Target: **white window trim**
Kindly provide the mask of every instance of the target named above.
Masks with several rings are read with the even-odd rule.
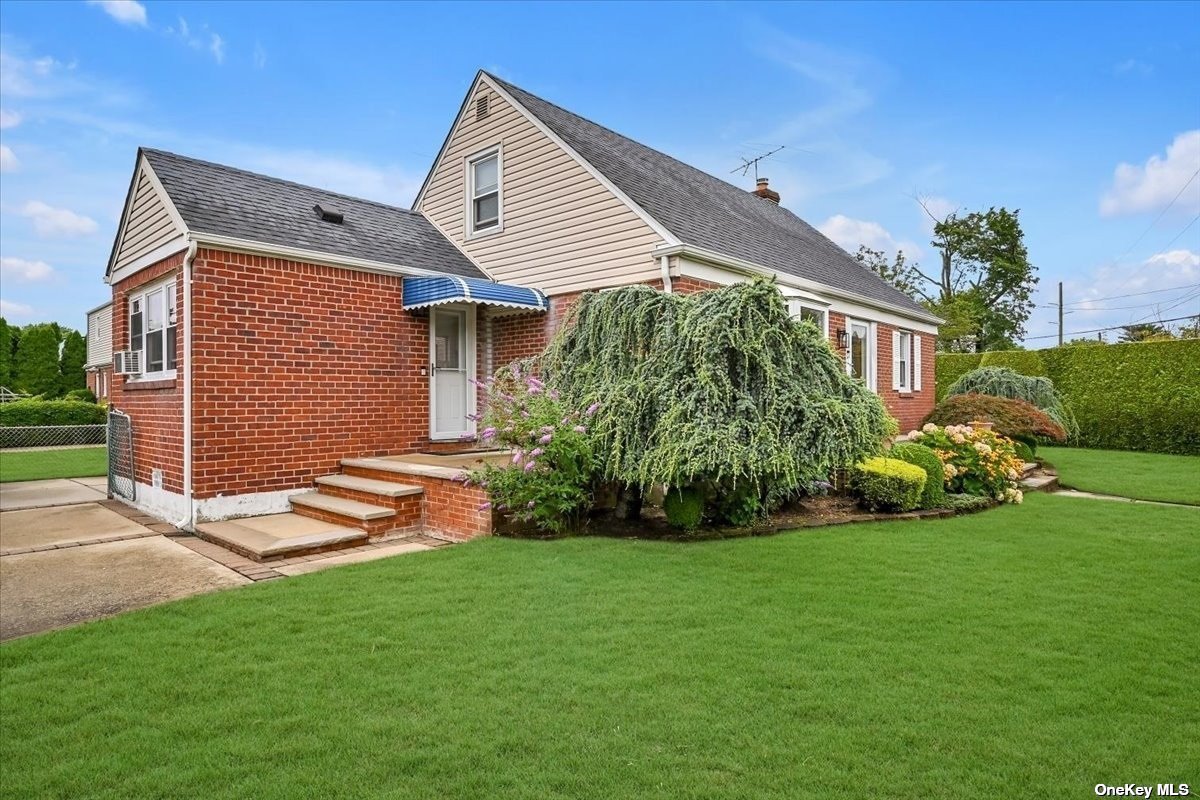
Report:
[[[895,331],[896,351],[894,357],[894,388],[902,394],[911,394],[913,390],[913,333],[906,330]],[[903,363],[903,369],[898,368]]]
[[[504,165],[503,144],[500,143],[468,156],[464,160],[464,225],[465,237],[468,241],[500,233],[504,230]],[[474,199],[474,164],[493,156],[497,159],[497,224],[477,231],[474,227],[473,203]]]
[[[146,299],[152,293],[170,286],[171,292],[177,295],[178,275],[172,275],[164,280],[147,284],[132,291],[127,295],[125,312],[127,320],[126,343],[128,347],[132,348],[131,336],[132,332],[132,314],[133,300],[142,299],[142,354],[141,363],[144,368],[148,363],[148,350],[146,343],[148,335],[147,324],[148,317]],[[130,378],[126,382],[156,381],[177,378],[177,369],[165,369],[153,372],[145,371]],[[160,334],[164,339],[164,368],[166,363],[166,331],[169,326],[169,315],[168,292],[163,293],[163,325]],[[179,309],[177,308],[176,328],[179,322]],[[176,345],[178,349],[179,339],[177,334]],[[179,354],[177,348],[176,363]]]
[[[793,319],[800,320],[802,310],[813,311],[821,314],[822,321],[820,326],[822,332],[827,339],[829,335],[829,313],[828,308],[812,303],[802,301],[795,298],[787,298],[789,313]]]
[[[846,318],[845,321],[847,338],[845,362],[847,374],[853,375],[852,354],[853,330],[855,325],[866,327],[867,331],[865,342],[866,346],[864,371],[866,385],[873,391],[877,391],[877,374],[878,368],[876,360],[877,345],[875,341],[877,334],[876,324],[865,320],[850,318]]]

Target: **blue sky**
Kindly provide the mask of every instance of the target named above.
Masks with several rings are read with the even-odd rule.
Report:
[[[1066,282],[1067,332],[1200,311],[1200,84],[1200,4],[747,4],[457,5],[114,2],[24,3],[8,1],[0,12],[0,303],[14,324],[51,319],[82,328],[85,311],[107,298],[102,278],[138,145],[145,144],[404,206],[410,204],[476,71],[482,67],[561,105],[749,189],[753,181],[730,173],[743,157],[786,146],[761,167],[787,206],[852,251],[861,243],[906,252],[931,268],[937,263],[919,196],[934,210],[1019,207],[1031,257],[1042,277],[1029,337],[1053,335],[1055,282]]]

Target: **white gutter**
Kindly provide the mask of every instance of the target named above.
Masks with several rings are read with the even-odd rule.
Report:
[[[671,294],[673,290],[669,269],[669,256],[663,255],[659,257],[663,284],[664,293]]]
[[[182,270],[184,318],[183,357],[184,364],[183,377],[183,489],[187,515],[175,526],[184,530],[193,531],[195,522],[195,507],[193,491],[193,373],[192,350],[193,330],[192,297],[193,264],[199,245],[197,241],[191,239],[184,257]]]
[[[652,250],[652,255],[657,257],[677,255],[744,274],[771,277],[784,284],[838,298],[869,307],[891,312],[907,318],[915,319],[938,325],[946,321],[928,312],[923,313],[866,298],[860,295],[786,273],[779,272],[748,261],[691,245],[663,245]]]

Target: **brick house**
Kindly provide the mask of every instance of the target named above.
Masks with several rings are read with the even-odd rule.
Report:
[[[111,350],[121,352],[109,402],[133,420],[135,504],[187,528],[209,521],[288,511],[379,533],[413,526],[461,539],[491,530],[478,491],[451,482],[454,473],[422,455],[478,448],[472,415],[479,401],[469,379],[539,351],[582,291],[644,282],[670,292],[691,292],[760,275],[773,278],[796,316],[816,321],[845,356],[848,370],[874,388],[906,429],[933,408],[933,348],[939,320],[783,207],[765,180],[747,192],[540,99],[485,72],[478,73],[410,211],[151,149],[140,149],[105,279],[112,286]]]

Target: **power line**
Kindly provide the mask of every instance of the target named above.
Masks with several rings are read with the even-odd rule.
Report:
[[[1133,249],[1158,223],[1200,173],[1199,167],[1188,179],[1172,199],[1155,218],[1124,251],[1112,261],[1109,267],[1115,267],[1119,261],[1129,254]],[[1195,222],[1194,218],[1170,242],[1167,247],[1174,243]],[[1142,268],[1138,266],[1120,286],[1125,287]]]
[[[1197,215],[1163,248],[1164,251],[1168,250],[1188,229],[1200,219],[1200,215]]]
[[[1200,283],[1182,286],[1121,295],[1095,298],[1067,303],[1064,306],[1069,307],[1086,303],[1097,302],[1116,299],[1122,299],[1147,295],[1151,294],[1175,291],[1200,287]]]
[[[1141,323],[1132,323],[1125,325],[1118,325],[1088,330],[1071,332],[1064,334],[1064,336],[1072,336],[1120,329],[1136,325]],[[1175,322],[1176,321],[1196,319],[1198,315],[1188,315],[1169,319],[1155,320],[1159,323]],[[1025,341],[1053,338],[1057,338],[1058,334],[1054,334],[1025,337]]]

